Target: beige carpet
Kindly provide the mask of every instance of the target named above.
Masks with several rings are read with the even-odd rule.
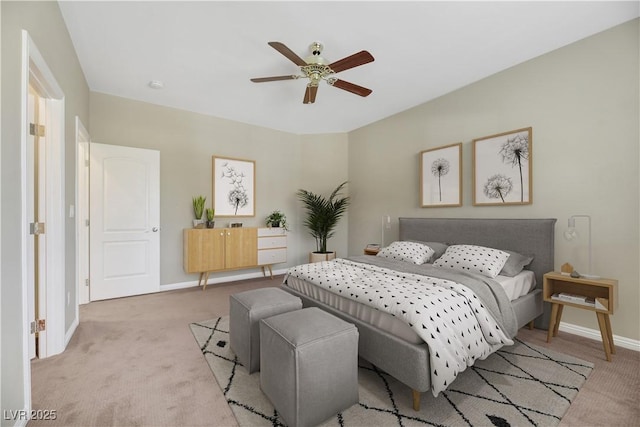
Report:
[[[378,425],[389,426],[433,425],[448,426],[553,426],[557,425],[591,372],[594,364],[556,352],[516,341],[514,345],[505,347],[462,372],[451,385],[436,398],[430,393],[423,393],[421,411],[413,411],[411,392],[409,388],[364,360],[359,360],[359,403],[327,420],[321,427]],[[241,427],[284,425],[269,400],[260,390],[260,373],[249,375],[230,348],[228,316],[192,324],[191,329]]]
[[[80,307],[80,324],[64,353],[47,359],[32,361],[32,409],[57,409],[57,421],[30,422],[28,426],[237,426],[236,420],[197,345],[189,328],[191,323],[229,314],[228,299],[231,293],[267,286],[279,286],[282,276],[269,280],[258,279],[210,286],[205,291],[195,288],[92,303]],[[640,418],[640,353],[620,348],[611,363],[605,360],[601,343],[561,332],[550,344],[546,344],[546,330],[520,330],[518,337],[527,342],[577,357],[595,364],[595,368],[560,423],[560,427],[573,426],[637,426]]]

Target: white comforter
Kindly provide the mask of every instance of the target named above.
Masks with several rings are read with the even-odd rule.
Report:
[[[483,359],[504,345],[512,345],[513,341],[505,334],[474,292],[462,285],[449,280],[401,272],[342,259],[301,265],[289,269],[287,274],[311,282],[332,292],[355,300],[403,319],[427,344],[430,350],[431,383],[432,393],[436,396],[450,384],[458,375],[478,359]]]

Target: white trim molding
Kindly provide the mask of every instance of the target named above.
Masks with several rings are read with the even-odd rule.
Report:
[[[229,282],[233,282],[243,280],[257,278],[265,278],[263,273],[261,272],[253,272],[230,276],[223,276],[216,278],[209,278],[207,285]],[[191,287],[198,287],[198,281],[190,281],[186,282],[182,282],[170,284],[160,285],[160,291],[167,291],[190,288]],[[288,269],[286,268],[277,270],[273,270],[273,276],[285,274]]]
[[[593,329],[571,324],[570,323],[560,322],[559,330],[565,332],[591,339],[602,342],[601,331]],[[614,345],[636,351],[640,351],[640,341],[624,337],[613,335]]]
[[[76,317],[70,326],[65,335],[64,342],[65,348],[66,348],[74,334],[76,330],[79,325],[79,318],[77,315]]]
[[[27,168],[26,158],[27,148],[28,96],[31,84],[46,101],[45,123],[47,127],[48,149],[45,157],[46,215],[47,228],[46,245],[46,260],[47,264],[45,302],[44,310],[47,316],[46,357],[63,352],[65,345],[64,311],[65,275],[65,226],[64,203],[65,198],[64,179],[64,148],[65,96],[53,74],[27,31],[22,29],[21,76],[21,173],[21,197],[20,206],[22,231],[20,244],[21,256],[22,325],[24,409],[28,411],[32,408],[31,393],[31,377],[29,351],[29,338],[28,289],[27,240],[29,225],[27,221],[26,197],[28,193],[26,172]]]

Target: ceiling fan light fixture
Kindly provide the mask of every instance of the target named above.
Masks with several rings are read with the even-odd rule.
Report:
[[[321,56],[321,54],[323,47],[322,43],[318,42],[313,42],[309,47],[311,54],[304,58],[305,62],[309,64],[325,65],[329,63],[326,59]]]

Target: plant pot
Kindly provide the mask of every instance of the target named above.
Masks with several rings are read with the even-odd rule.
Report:
[[[206,223],[206,228],[210,229],[214,228],[215,222],[216,221],[211,221],[207,220]]]
[[[323,261],[329,261],[336,258],[336,252],[334,251],[332,252],[311,252],[309,255],[309,263],[313,263]]]
[[[205,223],[204,220],[200,219],[194,219],[193,222],[193,228],[203,228],[205,227]]]

